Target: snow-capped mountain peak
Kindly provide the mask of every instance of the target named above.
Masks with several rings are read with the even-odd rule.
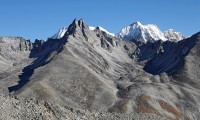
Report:
[[[167,30],[169,31],[163,32],[156,26],[158,25],[150,24],[144,25],[139,22],[134,22],[134,23],[127,26],[121,29],[121,30],[117,35],[116,33],[116,37],[126,40],[134,40],[141,41],[145,43],[148,41],[153,42],[158,40],[167,41],[167,40],[172,41],[177,41],[181,40],[185,38],[181,33],[177,32],[176,32],[172,29]]]
[[[153,41],[161,40],[165,41],[167,40],[164,36],[164,35],[161,31],[157,26],[152,24],[144,25],[143,26],[140,22],[136,22],[132,24],[121,29],[121,30],[116,36],[123,39],[128,40],[133,40],[133,39],[147,43],[145,42],[150,41],[154,42]]]
[[[142,26],[142,24],[138,21],[134,23],[131,25]]]
[[[94,30],[96,28],[92,26],[89,26],[90,31],[91,30]]]
[[[116,36],[114,35],[116,34],[108,32],[107,30],[100,26],[95,27],[89,26],[90,31],[91,30],[95,30],[94,29],[98,28],[102,31],[103,31],[112,36]]]
[[[60,29],[56,34],[49,38],[54,39],[60,39],[64,36],[67,31],[68,28],[66,27],[64,27]]]
[[[179,32],[176,32],[172,29],[170,29],[166,31],[165,30],[164,35],[168,40],[173,41],[179,41],[185,39],[183,38],[187,38]]]

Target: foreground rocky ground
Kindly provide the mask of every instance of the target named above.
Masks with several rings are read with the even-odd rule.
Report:
[[[0,114],[0,119],[5,120],[31,120],[29,119],[38,120],[165,120],[166,118],[161,117],[154,114],[129,114],[113,113],[105,112],[93,111],[77,109],[65,106],[58,106],[54,104],[48,102],[31,99],[26,100],[15,96],[4,96],[0,95],[0,104],[1,102],[0,109],[1,109]]]

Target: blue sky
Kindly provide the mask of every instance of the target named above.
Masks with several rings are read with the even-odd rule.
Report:
[[[120,31],[121,28],[134,22],[139,21],[143,24],[155,24],[163,31],[172,28],[177,31],[181,31],[184,35],[189,36],[199,31],[200,31],[200,0],[0,0],[0,36],[21,36],[27,39],[46,39],[51,36],[55,33],[61,28],[70,24],[74,18],[83,18],[86,23],[91,26],[95,26],[99,25],[107,29],[108,31],[116,33]]]

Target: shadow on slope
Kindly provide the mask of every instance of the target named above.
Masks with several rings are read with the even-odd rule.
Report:
[[[162,43],[159,41],[153,44],[154,43],[148,43],[141,46],[139,46],[140,52],[138,56],[140,62],[141,61],[147,61],[144,67],[144,69],[145,71],[154,75],[156,75],[160,74],[164,72],[168,73],[170,75],[176,74],[176,72],[180,70],[184,65],[185,61],[185,58],[193,47],[195,46],[198,40],[197,38],[198,38],[199,33],[198,33],[187,39],[182,40],[176,43],[177,42],[173,42],[167,41],[163,43]]]
[[[18,84],[10,87],[8,87],[9,92],[14,92],[22,88],[30,79],[30,78],[33,74],[35,70],[36,69],[49,63],[54,56],[59,53],[63,50],[63,45],[67,42],[65,38],[57,40],[50,39],[46,42],[45,42],[39,46],[37,45],[39,44],[35,44],[36,42],[34,44],[34,46],[32,50],[31,51],[29,58],[36,58],[33,63],[23,68],[25,69],[22,70],[22,74],[18,76],[19,78]]]

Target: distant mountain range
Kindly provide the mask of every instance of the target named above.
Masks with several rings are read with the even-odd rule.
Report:
[[[156,25],[143,25],[137,22],[121,29],[120,33],[114,34],[99,26],[95,27],[89,27],[81,18],[80,20],[74,19],[70,25],[61,29],[54,35],[47,40],[35,40],[34,44],[30,40],[26,40],[21,37],[0,37],[0,93],[6,96],[14,96],[12,97],[0,97],[2,111],[0,111],[0,119],[13,119],[17,118],[22,119],[38,118],[51,119],[160,119],[183,120],[196,120],[200,119],[200,50],[200,32],[186,38],[182,34],[171,29],[163,33]],[[21,114],[25,112],[30,114]]]
[[[166,30],[168,31],[162,32],[156,25],[150,24],[146,25],[142,25],[140,22],[136,22],[132,24],[121,29],[121,31],[116,35],[119,39],[120,38],[127,40],[132,40],[132,39],[144,42],[146,43],[148,41],[154,42],[159,40],[166,41],[176,41],[183,40],[185,38],[181,33],[173,31],[172,29]]]
[[[148,41],[154,42],[159,40],[166,41],[172,41],[176,42],[182,40],[186,37],[179,32],[176,32],[172,29],[166,30],[168,31],[163,32],[155,25],[151,24],[145,25],[143,25],[139,22],[134,22],[134,23],[127,26],[123,28],[122,28],[120,32],[116,34],[108,32],[106,29],[100,26],[94,27],[90,26],[89,29],[92,30],[93,30],[98,27],[101,30],[114,37],[120,38],[126,40],[134,40],[141,41],[145,43]],[[63,27],[65,28],[61,28],[55,35],[50,38],[54,39],[58,39],[62,38],[67,30],[67,27]]]

